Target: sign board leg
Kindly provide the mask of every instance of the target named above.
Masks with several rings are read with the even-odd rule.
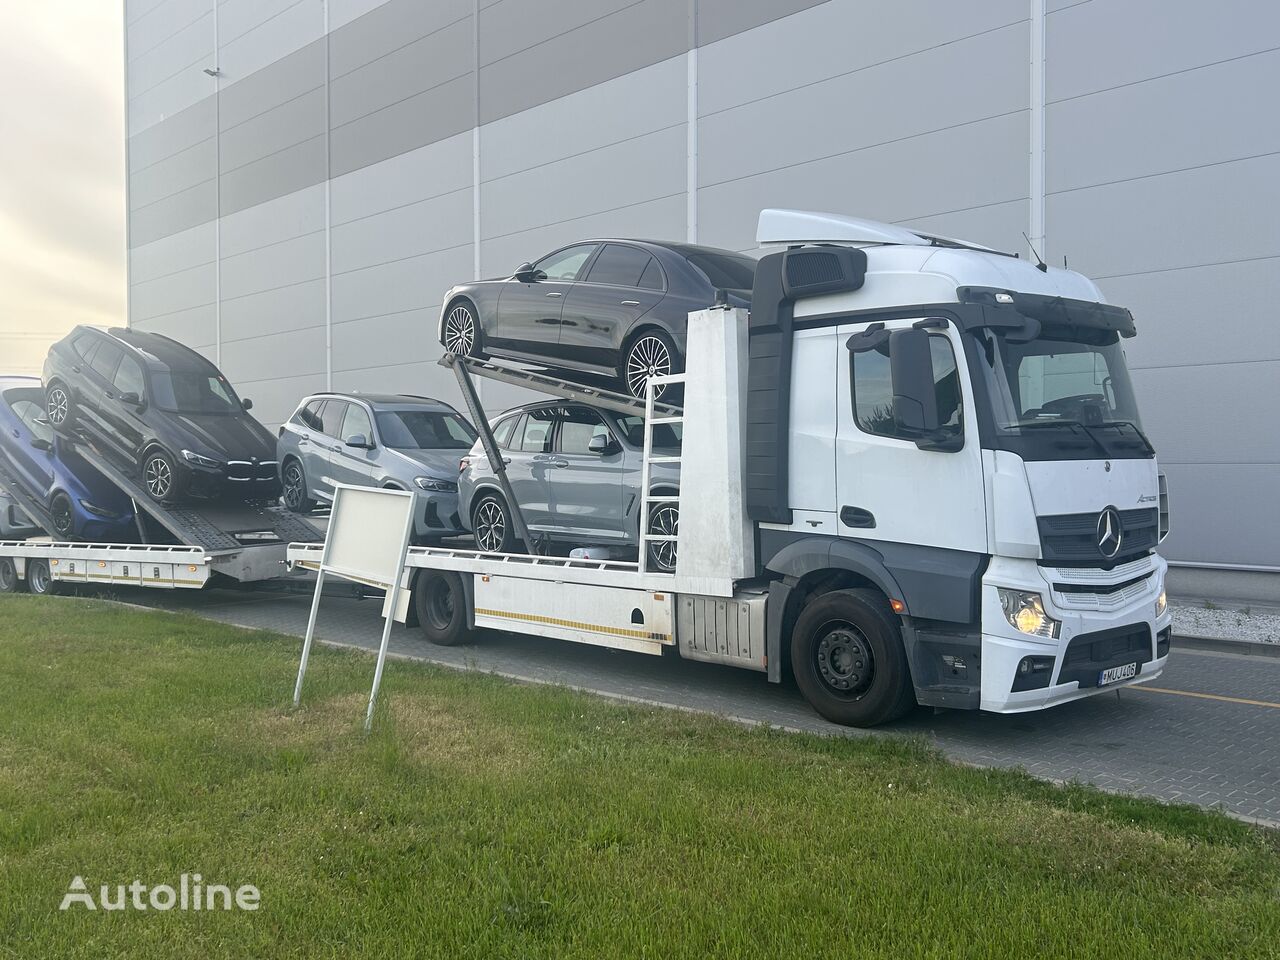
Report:
[[[300,665],[295,687],[293,702],[295,707],[299,706],[303,682],[308,663],[321,596],[326,575],[322,568],[317,575],[315,590],[305,635]]]
[[[365,724],[366,733],[370,732],[378,692],[380,687],[389,641],[402,588],[403,574],[412,537],[414,520],[416,513],[416,493],[411,498],[411,504],[402,538],[396,571],[390,579],[388,605],[378,655],[374,678],[367,710]]]

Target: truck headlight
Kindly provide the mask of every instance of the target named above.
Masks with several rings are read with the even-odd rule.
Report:
[[[1002,610],[1009,624],[1022,633],[1043,638],[1054,639],[1058,638],[1061,623],[1046,614],[1041,596],[1037,593],[1005,588],[997,588]]]
[[[220,469],[223,465],[221,462],[215,459],[184,449],[181,454],[187,461],[195,465],[212,469]]]
[[[440,492],[455,492],[458,488],[456,483],[451,481],[428,477],[416,477],[414,482],[421,489],[425,491]]]
[[[1167,609],[1167,594],[1166,589],[1163,584],[1155,602],[1155,616],[1158,618],[1162,616]]]

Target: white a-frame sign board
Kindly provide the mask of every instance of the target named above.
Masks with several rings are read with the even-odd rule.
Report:
[[[319,567],[294,694],[294,706],[299,705],[324,584],[329,575],[385,589],[388,597],[383,611],[385,620],[364,728],[369,729],[383,672],[391,629],[402,600],[404,571],[416,510],[416,495],[410,491],[368,488],[337,484]]]

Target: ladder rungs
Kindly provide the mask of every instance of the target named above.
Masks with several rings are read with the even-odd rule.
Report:
[[[644,502],[649,504],[672,503],[679,503],[680,499],[679,496],[653,496],[644,498]]]
[[[667,535],[645,534],[642,539],[647,543],[660,542],[678,542],[678,535]]]
[[[683,423],[684,419],[683,417],[656,417],[649,420],[650,426],[669,424],[679,424]]]
[[[658,456],[649,458],[649,463],[680,463],[682,458],[679,456]]]

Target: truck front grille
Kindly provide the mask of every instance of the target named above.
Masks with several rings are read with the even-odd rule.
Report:
[[[1037,517],[1044,563],[1062,566],[1115,566],[1142,556],[1156,547],[1159,536],[1159,515],[1156,507],[1119,511],[1122,535],[1120,550],[1115,558],[1107,558],[1101,551],[1098,541],[1098,526],[1099,516],[1097,512]]]

